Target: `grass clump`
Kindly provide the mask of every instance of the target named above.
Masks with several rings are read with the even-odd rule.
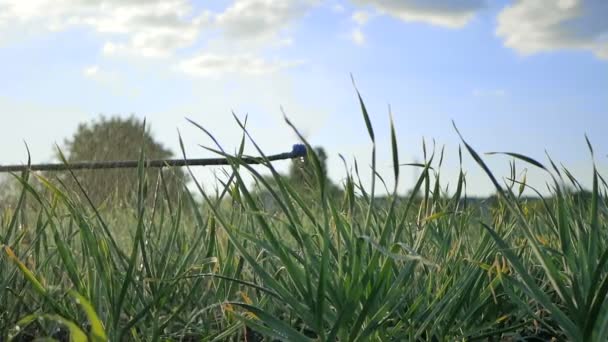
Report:
[[[594,167],[592,190],[586,193],[568,171],[512,152],[507,155],[549,173],[551,195],[533,199],[520,196],[529,185],[513,176],[502,184],[491,172],[479,154],[463,139],[463,146],[490,178],[499,197],[495,204],[485,204],[466,200],[466,176],[462,169],[453,196],[443,195],[440,178],[443,153],[426,152],[419,177],[408,198],[397,195],[400,168],[396,133],[391,123],[391,140],[395,185],[384,197],[377,196],[376,183],[385,181],[376,174],[375,134],[362,98],[358,98],[372,145],[372,183],[370,188],[363,187],[356,164],[355,173],[348,173],[340,191],[328,185],[322,162],[308,143],[308,163],[314,172],[305,189],[282,176],[269,161],[262,165],[271,177],[241,160],[246,140],[263,153],[249,136],[244,123],[238,121],[245,132],[238,153],[229,155],[218,145],[209,149],[231,161],[228,176],[217,193],[206,192],[195,180],[199,196],[186,192],[178,200],[168,194],[163,176],[152,180],[144,168],[142,152],[135,194],[136,201],[129,207],[98,209],[82,186],[77,192],[62,186],[62,181],[26,173],[17,177],[22,184],[21,197],[0,217],[0,340],[29,341],[40,337],[77,341],[223,341],[227,340],[336,341],[451,341],[540,339],[545,340],[604,341],[608,338],[606,202],[607,184]],[[33,176],[46,190],[30,185]],[[254,178],[254,186],[245,183],[246,174]],[[577,191],[566,190],[565,181],[571,182]],[[26,201],[36,202],[33,211]]]

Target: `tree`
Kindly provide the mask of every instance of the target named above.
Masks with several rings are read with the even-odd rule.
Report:
[[[288,177],[289,180],[292,185],[302,192],[307,193],[311,191],[318,191],[320,185],[316,174],[315,167],[312,157],[313,152],[317,157],[320,163],[321,179],[323,180],[327,194],[331,197],[339,196],[341,193],[338,187],[328,178],[327,163],[328,156],[323,147],[315,147],[313,151],[309,151],[305,157],[297,158],[292,160],[290,165]]]
[[[107,118],[102,116],[96,121],[80,124],[73,137],[65,140],[63,152],[68,162],[85,161],[132,160],[138,159],[143,147],[146,159],[165,159],[172,157],[172,152],[160,143],[154,140],[150,132],[149,126],[144,127],[144,123],[133,116],[126,118],[117,117]],[[78,180],[96,205],[108,200],[117,204],[128,199],[137,192],[138,176],[136,169],[105,169],[103,170],[87,170],[75,171]],[[170,198],[174,200],[183,189],[185,174],[181,169],[172,169],[163,172]],[[57,175],[71,190],[78,191],[78,185],[68,173],[63,173]],[[149,169],[145,171],[147,179],[154,185],[160,174],[158,169]],[[155,189],[151,185],[150,189]]]
[[[326,164],[327,160],[327,155],[325,151],[322,147],[315,147],[314,152],[310,152],[304,157],[292,159],[289,170],[289,179],[295,184],[313,186],[317,183],[314,164],[312,158],[311,153],[316,153],[320,163],[323,179],[327,180],[327,168]]]
[[[18,182],[8,176],[0,174],[0,216],[4,210],[14,205],[19,197],[19,191]]]
[[[305,157],[291,159],[289,170],[287,175],[280,175],[283,182],[287,182],[291,187],[297,191],[300,196],[311,200],[311,203],[317,203],[320,189],[319,182],[315,170],[314,162],[312,158],[313,153],[316,155],[320,163],[321,173],[325,188],[325,193],[328,199],[332,201],[338,201],[344,194],[342,190],[328,178],[327,163],[328,157],[323,147],[315,147],[313,151],[308,151]],[[272,212],[281,210],[271,193],[259,181],[254,184],[254,191],[264,206],[264,210]],[[271,175],[264,176],[265,182],[277,192],[280,192],[275,177]]]

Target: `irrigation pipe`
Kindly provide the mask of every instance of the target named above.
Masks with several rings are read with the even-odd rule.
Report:
[[[29,171],[55,171],[78,170],[114,169],[127,168],[136,168],[139,164],[139,160],[122,160],[118,161],[87,161],[56,164],[51,163],[43,164],[19,165],[0,165],[0,173]],[[148,160],[144,160],[144,167],[149,168],[176,167],[191,166],[206,166],[229,165],[230,161],[226,158],[206,158],[202,159],[170,159]],[[304,157],[306,154],[306,146],[299,144],[295,144],[291,152],[282,153],[268,156],[264,158],[247,156],[240,158],[243,163],[250,164],[260,164],[269,161],[274,161]]]

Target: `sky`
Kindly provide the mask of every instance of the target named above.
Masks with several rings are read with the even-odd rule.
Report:
[[[213,157],[198,145],[213,146],[209,139],[185,119],[190,118],[211,131],[227,150],[235,150],[242,134],[232,115],[247,119],[253,139],[269,154],[289,151],[298,138],[284,122],[284,113],[312,144],[326,148],[330,178],[339,184],[347,171],[338,155],[346,157],[350,169],[356,159],[364,182],[368,185],[371,146],[352,82],[351,74],[367,106],[376,134],[379,172],[392,187],[389,108],[392,113],[398,138],[400,163],[422,161],[422,141],[446,150],[442,178],[453,185],[458,171],[459,138],[452,125],[452,119],[466,139],[478,152],[513,151],[547,162],[545,152],[571,170],[586,185],[590,185],[592,162],[583,135],[587,134],[595,149],[597,166],[602,172],[607,169],[608,138],[608,21],[608,0],[206,0],[0,0],[0,164],[23,163],[27,157],[24,141],[29,145],[34,163],[52,161],[54,148],[74,133],[78,125],[104,116],[135,116],[146,119],[155,138],[179,155],[178,130],[183,138],[189,157]],[[464,160],[469,195],[491,195],[492,185],[468,155]],[[498,155],[484,157],[499,176],[508,176],[509,159]],[[410,189],[416,171],[403,166],[399,186],[401,193]],[[217,169],[197,168],[194,173],[209,187]],[[539,171],[529,168],[529,183],[543,189],[546,178]],[[278,169],[286,170],[289,162],[277,162]]]

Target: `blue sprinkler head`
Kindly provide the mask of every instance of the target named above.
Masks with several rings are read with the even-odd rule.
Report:
[[[292,153],[294,157],[302,157],[306,156],[307,152],[306,146],[302,144],[294,144],[292,150],[291,154]]]

